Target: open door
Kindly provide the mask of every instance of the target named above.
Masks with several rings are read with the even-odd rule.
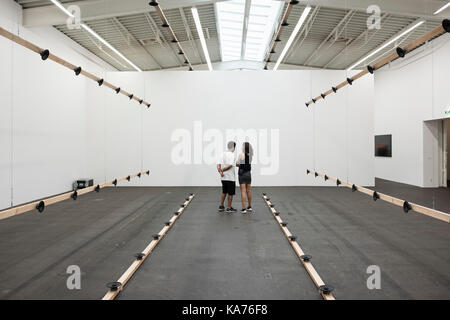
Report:
[[[438,173],[438,177],[439,187],[450,187],[450,174],[449,155],[448,151],[450,142],[450,119],[443,119],[437,120],[438,128]]]
[[[444,164],[445,162],[444,169],[446,177],[446,186],[450,188],[450,155],[449,151],[450,147],[450,119],[443,120],[444,124],[444,129],[446,133],[444,139],[444,145],[445,149],[444,154]]]
[[[449,155],[450,135],[450,119],[441,119],[439,126],[439,187],[450,187],[450,159]]]

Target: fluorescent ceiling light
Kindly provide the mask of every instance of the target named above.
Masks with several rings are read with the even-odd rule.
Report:
[[[349,71],[379,52],[390,45],[395,42],[399,39],[412,31],[424,23],[425,21],[424,22],[423,20],[418,22],[397,36],[387,42],[375,50],[365,57],[363,58],[347,69]]]
[[[275,65],[273,70],[277,70],[280,64],[284,58],[293,42],[296,36],[307,17],[311,9],[312,8],[308,5],[304,10],[297,23],[281,54],[280,55]]]
[[[142,72],[143,71],[139,68],[128,59],[121,53],[111,45],[94,31],[88,26],[84,23],[80,25],[84,28],[84,29],[90,33],[95,37],[101,42],[114,52],[129,64],[135,69],[140,72]]]
[[[80,26],[90,33],[120,57],[129,64],[136,70],[140,72],[142,72],[143,71],[139,68],[128,59],[121,53],[94,31],[89,27],[85,24],[83,22]],[[68,16],[72,18],[75,16],[65,8],[59,1],[55,0],[51,0],[51,2],[55,5]]]
[[[447,8],[450,7],[450,2],[448,2],[448,3],[439,9],[435,12],[434,11],[434,15],[438,14]]]
[[[75,16],[65,8],[60,2],[55,0],[51,0],[51,2],[55,5],[68,16],[73,18]]]
[[[203,50],[204,55],[209,69],[211,71],[213,70],[205,39],[203,32],[203,31],[198,13],[198,11],[196,7],[192,7],[191,9],[195,23],[200,40]]]

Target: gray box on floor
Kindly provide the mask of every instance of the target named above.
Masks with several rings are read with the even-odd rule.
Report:
[[[94,183],[92,178],[88,178],[84,179],[80,179],[76,180],[73,184],[73,190],[83,189],[84,188],[88,187],[93,186],[93,182]]]

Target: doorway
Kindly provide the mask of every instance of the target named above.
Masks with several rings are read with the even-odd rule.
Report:
[[[444,128],[446,133],[445,146],[444,144],[445,149],[444,156],[446,163],[445,170],[447,179],[446,180],[447,187],[450,187],[450,155],[449,151],[450,147],[450,118],[444,121]]]
[[[439,187],[445,187],[450,188],[450,156],[449,152],[450,144],[450,119],[441,119],[439,127]]]

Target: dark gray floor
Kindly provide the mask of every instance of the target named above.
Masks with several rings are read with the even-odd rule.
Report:
[[[339,299],[450,299],[450,224],[413,212],[406,214],[400,208],[381,201],[374,202],[371,198],[360,193],[352,193],[348,188],[315,188],[291,187],[289,188],[259,188],[258,192],[267,192],[286,221],[292,233],[298,236],[298,240],[305,252],[313,256],[314,265],[325,282],[336,287],[335,295]],[[381,290],[367,290],[366,281],[369,276],[366,272],[369,265],[378,265],[381,270]]]
[[[35,211],[0,221],[0,299],[100,299],[106,291],[105,283],[116,280],[133,261],[133,255],[143,249],[151,239],[152,234],[159,232],[165,223],[184,200],[191,188],[140,188],[107,188],[98,193],[91,193],[79,197],[77,201],[66,201],[47,207],[42,215]],[[82,290],[68,290],[66,286],[66,268],[71,265],[78,265],[82,270]]]
[[[405,184],[397,183],[382,179],[376,178],[376,188],[371,188],[381,192],[405,200],[419,204],[445,212],[450,212],[450,188],[421,188]]]
[[[196,192],[197,196],[172,229],[132,278],[119,298],[128,299],[319,299],[318,295],[310,279],[297,259],[261,198],[262,191],[269,194],[304,250],[313,257],[313,264],[325,282],[336,287],[335,296],[340,299],[450,299],[450,228],[448,224],[416,213],[405,214],[400,208],[381,201],[374,202],[367,196],[342,188],[287,187],[283,188],[255,188],[255,214],[248,216],[220,214],[216,213],[218,188],[110,188],[80,197],[78,201],[67,201],[48,207],[43,215],[33,212],[0,221],[0,299],[100,299],[106,291],[105,283],[116,280],[133,261],[133,254],[142,250],[182,201],[188,192]],[[379,192],[407,192],[408,198],[417,202],[426,190],[387,183],[381,186],[377,180]],[[82,271],[82,290],[71,290],[66,289],[66,268],[70,265],[79,265]],[[366,286],[366,267],[377,264],[381,269],[381,290],[368,290]]]
[[[217,212],[219,188],[202,188],[184,214],[153,254],[148,262],[144,264],[119,297],[123,299],[297,299],[321,299],[313,283],[301,265],[267,207],[260,197],[254,202],[254,214],[243,215],[238,213],[231,215]]]

